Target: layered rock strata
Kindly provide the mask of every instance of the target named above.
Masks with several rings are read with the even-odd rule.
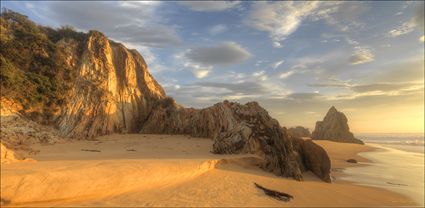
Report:
[[[296,152],[292,145],[292,140],[285,128],[280,127],[279,123],[268,115],[268,112],[255,102],[250,102],[243,105],[237,103],[225,101],[204,109],[183,108],[175,103],[173,99],[169,98],[160,103],[157,108],[153,110],[143,127],[140,133],[188,134],[192,136],[213,138],[214,142],[213,147],[213,152],[220,154],[249,153],[255,153],[265,156],[261,166],[263,169],[281,176],[292,177],[298,180],[302,180],[302,171],[309,170],[316,167],[309,165],[299,164],[305,160],[299,160],[298,155],[308,154],[302,150],[299,154]],[[328,176],[329,178],[330,167],[326,166],[322,167],[317,163],[323,170],[328,168]],[[325,179],[326,171],[320,173],[320,177]],[[319,151],[315,151],[312,155]]]
[[[116,43],[109,40],[102,34],[95,31],[90,31],[86,40],[81,57],[74,57],[77,53],[70,49],[70,59],[75,61],[70,63],[78,72],[75,85],[69,92],[67,105],[63,108],[57,122],[58,127],[61,133],[66,136],[80,138],[91,138],[100,135],[109,134],[115,132],[137,132],[157,101],[165,97],[164,89],[155,81],[148,71],[146,63],[140,54],[134,50],[128,50],[121,44]]]

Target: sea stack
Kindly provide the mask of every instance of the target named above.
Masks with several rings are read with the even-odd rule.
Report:
[[[333,105],[327,113],[323,120],[316,122],[315,129],[312,134],[312,139],[319,140],[329,140],[339,142],[351,143],[364,144],[361,140],[355,138],[353,134],[349,130],[348,121],[346,117],[343,113],[338,111]]]

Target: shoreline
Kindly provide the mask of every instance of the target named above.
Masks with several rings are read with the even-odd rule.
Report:
[[[342,180],[346,180],[356,185],[360,185],[380,188],[401,194],[412,199],[420,206],[424,206],[424,201],[423,197],[424,193],[424,153],[420,152],[411,152],[400,149],[396,149],[390,146],[372,143],[367,143],[365,144],[376,149],[358,153],[359,156],[365,158],[369,162],[363,162],[361,167],[348,167],[343,172]],[[404,171],[409,168],[409,172]],[[409,164],[405,162],[409,160]],[[410,173],[416,173],[413,175]]]
[[[38,145],[33,147],[41,151],[34,158],[35,162],[25,162],[2,165],[2,197],[11,201],[11,206],[135,206],[133,205],[152,207],[164,206],[181,207],[193,206],[197,207],[226,206],[235,206],[239,207],[250,206],[274,207],[291,206],[351,207],[356,206],[412,206],[416,204],[402,195],[379,188],[357,185],[341,179],[341,173],[336,173],[337,180],[331,184],[322,182],[310,172],[304,173],[304,181],[300,182],[292,179],[279,177],[260,169],[255,155],[218,155],[209,153],[213,140],[177,135],[128,135],[101,136],[95,141],[75,141],[51,145]],[[321,141],[332,160],[333,169],[359,165],[345,162],[346,157],[353,157],[361,161],[367,161],[354,153],[359,150],[364,150],[365,147]],[[254,186],[254,182],[267,188],[291,194],[296,198],[286,203],[268,197]],[[81,151],[85,150],[97,150],[100,152]]]

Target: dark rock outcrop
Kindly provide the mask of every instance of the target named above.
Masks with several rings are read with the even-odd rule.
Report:
[[[354,143],[361,144],[365,144],[360,140],[355,138],[353,134],[349,130],[348,121],[346,117],[343,113],[338,111],[333,105],[327,113],[323,120],[316,122],[316,127],[312,134],[312,139],[319,140],[329,140],[339,142]]]
[[[170,97],[155,108],[142,128],[141,133],[188,134],[192,136],[214,138],[213,152],[221,154],[248,153],[256,153],[264,156],[264,160],[261,166],[263,169],[281,176],[292,177],[298,180],[302,179],[302,171],[314,168],[314,172],[319,173],[316,169],[320,169],[320,174],[320,178],[325,179],[326,169],[329,177],[329,163],[322,167],[318,160],[313,166],[309,164],[302,168],[302,162],[307,161],[317,153],[322,157],[326,152],[314,149],[314,143],[305,145],[300,150],[302,155],[306,155],[307,160],[298,160],[297,154],[292,145],[292,141],[285,128],[280,127],[278,122],[269,116],[267,111],[265,110],[255,102],[251,102],[244,105],[226,101],[218,103],[211,107],[203,109],[184,108],[177,105]],[[313,151],[311,154],[306,151]]]
[[[296,126],[298,127],[292,127],[288,129],[288,134],[292,136],[293,137],[311,137],[311,134],[308,128],[305,128],[301,126]]]
[[[301,168],[303,172],[307,170],[311,171],[318,177],[322,180],[326,182],[331,182],[330,171],[331,173],[331,162],[329,157],[325,150],[320,146],[316,144],[310,139],[305,140],[300,138],[292,138],[293,147],[297,154],[297,158],[300,164],[302,164]]]

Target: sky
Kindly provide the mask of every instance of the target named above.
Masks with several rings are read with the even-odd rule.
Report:
[[[351,130],[355,133],[391,133],[424,132],[424,3],[419,1],[382,1],[366,2],[318,1],[298,2],[284,1],[276,2],[258,1],[189,2],[127,1],[92,2],[50,1],[2,1],[2,6],[24,14],[37,23],[53,27],[69,25],[81,31],[99,30],[112,39],[123,43],[129,48],[137,49],[146,60],[150,71],[169,96],[174,97],[178,103],[188,107],[203,108],[225,100],[240,102],[256,101],[284,126],[289,127],[301,125],[313,130],[317,120],[322,120],[328,109],[333,105],[347,116]]]

